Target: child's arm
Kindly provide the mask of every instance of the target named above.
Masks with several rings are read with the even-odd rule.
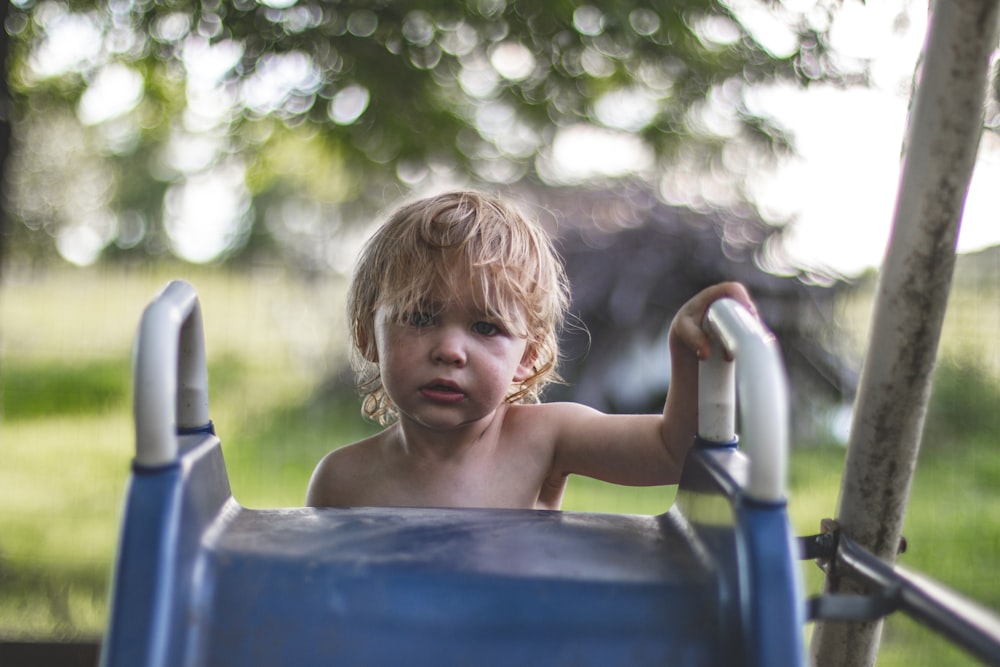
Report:
[[[662,415],[609,415],[575,404],[552,404],[546,416],[554,442],[553,463],[550,478],[553,482],[570,474],[580,474],[619,484],[634,485],[674,484],[678,482],[684,460],[696,434],[698,410],[698,361],[709,356],[711,349],[708,338],[702,329],[702,321],[710,305],[720,298],[734,298],[756,315],[756,307],[742,284],[730,282],[706,288],[682,306],[672,322],[668,337],[672,366],[670,387]]]

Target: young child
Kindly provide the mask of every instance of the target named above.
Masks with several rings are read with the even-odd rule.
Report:
[[[476,192],[454,192],[417,201],[399,209],[375,234],[364,250],[349,290],[348,307],[364,414],[386,427],[378,434],[330,453],[316,467],[305,500],[311,506],[425,506],[559,509],[569,474],[580,474],[624,485],[675,485],[697,428],[697,363],[711,350],[700,324],[709,305],[721,297],[733,297],[755,312],[752,301],[740,283],[724,283],[703,290],[678,311],[668,332],[673,375],[662,415],[610,415],[573,403],[537,404],[540,389],[555,378],[559,333],[568,304],[568,287],[562,267],[545,232],[502,199]]]

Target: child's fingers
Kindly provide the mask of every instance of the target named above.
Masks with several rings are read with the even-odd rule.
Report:
[[[723,298],[731,298],[740,303],[752,314],[756,317],[757,313],[756,305],[745,286],[738,282],[727,282],[714,285],[703,290],[695,297],[703,306],[702,318],[710,305],[716,301]]]
[[[695,318],[679,312],[673,323],[673,331],[678,342],[684,347],[694,352],[698,359],[706,359],[710,354],[711,348],[709,339],[701,327],[701,317]]]
[[[703,321],[709,307],[716,301],[723,298],[731,298],[742,304],[754,317],[758,317],[756,306],[748,291],[740,282],[726,282],[714,285],[704,289],[687,302],[678,312],[673,323],[673,330],[679,342],[695,353],[699,360],[707,359],[711,353],[711,344],[703,328]]]

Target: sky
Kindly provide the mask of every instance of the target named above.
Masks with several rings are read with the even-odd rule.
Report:
[[[900,156],[914,71],[925,39],[927,0],[883,0],[868,3],[844,1],[832,21],[833,48],[849,57],[870,63],[874,87],[845,89],[816,84],[805,90],[792,84],[759,89],[751,94],[753,109],[773,117],[794,139],[797,156],[783,160],[775,169],[751,176],[751,191],[766,218],[774,222],[793,221],[785,236],[785,251],[792,264],[853,276],[882,262],[891,226],[900,169]],[[627,136],[589,131],[560,132],[553,152],[561,170],[584,174],[591,168],[606,174],[644,168],[649,157]],[[992,224],[991,210],[997,210],[992,185],[1000,175],[1000,155],[996,147],[981,152],[964,216],[959,249],[966,251],[1000,243],[1000,226]],[[775,54],[789,54],[794,46],[790,31],[758,2],[728,0],[757,39]],[[986,133],[983,147],[997,143]]]
[[[792,258],[805,265],[830,268],[849,276],[881,264],[890,232],[899,179],[900,157],[913,74],[926,32],[926,2],[888,1],[877,3],[845,3],[838,19],[841,29],[834,33],[836,47],[856,56],[872,59],[876,85],[873,89],[849,89],[771,90],[761,103],[793,132],[799,155],[760,181],[757,192],[761,203],[777,217],[788,215],[797,217],[785,248]],[[1000,225],[995,224],[1000,202],[996,185],[1000,180],[1000,142],[989,132],[984,134],[963,217],[958,246],[959,252],[972,251],[1000,243]],[[892,29],[900,8],[909,5],[909,26],[903,31]]]
[[[766,215],[776,220],[793,219],[793,224],[786,238],[786,251],[795,262],[810,266],[831,268],[848,276],[880,264],[890,231],[900,166],[899,156],[906,114],[906,102],[885,91],[848,91],[817,89],[807,93],[786,91],[778,95],[779,114],[794,133],[798,155],[759,180],[755,194]]]

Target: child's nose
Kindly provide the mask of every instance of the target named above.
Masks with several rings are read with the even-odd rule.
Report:
[[[433,362],[442,364],[464,366],[467,360],[463,333],[452,327],[442,327],[432,349]]]

